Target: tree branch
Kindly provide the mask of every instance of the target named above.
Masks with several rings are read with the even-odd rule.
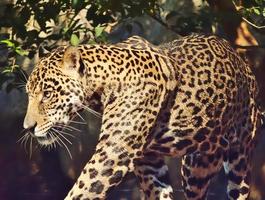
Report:
[[[165,22],[160,18],[154,15],[152,15],[148,13],[147,14],[147,15],[154,19],[156,21],[163,26],[169,30],[175,33],[179,36],[181,35],[175,30],[171,27]]]
[[[260,48],[261,49],[265,49],[265,46],[263,45],[251,45],[247,46],[239,45],[232,45],[236,48],[243,49],[256,49]]]
[[[255,24],[254,23],[249,21],[249,20],[244,17],[241,18],[248,24],[254,27],[254,28],[261,29],[265,29],[265,26],[259,26]]]

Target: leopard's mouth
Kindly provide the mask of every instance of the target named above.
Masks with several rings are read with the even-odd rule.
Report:
[[[32,152],[32,146],[34,141],[35,141],[42,147],[48,148],[49,150],[60,146],[67,150],[67,151],[71,159],[73,157],[72,156],[68,146],[69,144],[72,145],[71,138],[75,138],[74,137],[70,131],[72,131],[76,130],[80,131],[80,130],[72,126],[64,124],[55,124],[53,125],[46,128],[48,129],[42,130],[42,134],[38,135],[37,136],[33,129],[25,129],[22,131],[23,135],[19,138],[18,142],[22,144],[25,148],[29,145],[29,151],[31,156]]]
[[[55,143],[55,144],[57,143],[60,147],[63,142],[64,139],[66,139],[65,136],[62,136],[64,128],[61,124],[59,128],[59,125],[54,125],[45,130],[45,134],[42,135],[44,136],[37,136],[33,133],[30,133],[33,138],[36,139],[39,144],[43,146],[49,146]]]

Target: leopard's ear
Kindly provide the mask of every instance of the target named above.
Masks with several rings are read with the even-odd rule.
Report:
[[[80,67],[79,66],[80,54],[78,49],[77,47],[69,46],[71,47],[67,47],[65,50],[63,58],[63,67],[68,69],[72,69]]]
[[[63,58],[63,66],[64,70],[65,70],[71,73],[76,73],[83,77],[84,73],[84,69],[85,71],[84,65],[82,61],[79,49],[77,47],[69,46],[71,47],[67,47],[65,50]]]

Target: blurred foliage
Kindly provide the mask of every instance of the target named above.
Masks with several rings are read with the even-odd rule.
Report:
[[[242,6],[241,4],[242,11],[245,16],[251,17],[253,15],[262,17],[265,17],[265,1],[263,0],[244,0],[246,1],[242,1]],[[264,22],[264,18],[262,19]]]
[[[239,8],[240,14],[246,18],[244,19],[248,19],[251,24],[256,28],[265,28],[264,23],[265,25],[265,1],[263,0],[246,0],[244,1],[238,1],[240,2],[235,1],[234,4],[236,5],[240,5]]]
[[[145,13],[154,13],[158,7],[157,1],[153,0],[140,1],[104,0],[98,0],[94,1],[90,0],[55,0],[47,1],[43,0],[39,1],[31,0],[19,0],[15,1],[0,1],[1,10],[0,15],[0,48],[4,49],[8,51],[8,56],[6,61],[0,63],[0,88],[8,80],[15,76],[14,72],[18,69],[17,57],[24,57],[33,58],[38,51],[38,48],[46,44],[51,49],[64,42],[75,46],[81,43],[107,42],[107,34],[104,30],[107,25],[116,22],[116,23],[129,18],[142,15]]]
[[[4,83],[11,84],[12,80],[16,79],[16,72],[22,71],[18,63],[21,58],[33,58],[36,53],[46,46],[50,49],[54,48],[60,44],[70,44],[75,46],[84,43],[93,43],[107,42],[109,30],[108,28],[139,16],[147,16],[151,17],[167,28],[180,35],[185,35],[194,32],[212,33],[214,28],[219,24],[218,17],[205,0],[197,1],[199,4],[195,5],[194,1],[150,0],[141,1],[137,0],[43,0],[37,1],[33,0],[4,0],[0,2],[0,54],[3,50],[8,52],[5,60],[0,60],[0,89]],[[265,0],[251,0],[241,1],[232,1],[236,6],[240,5],[239,13],[246,18],[250,20],[255,24],[262,25],[265,14]],[[12,88],[11,86],[7,87],[4,88]]]

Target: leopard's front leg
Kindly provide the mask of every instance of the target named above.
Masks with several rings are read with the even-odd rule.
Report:
[[[78,199],[85,199],[89,200],[96,199],[104,199],[108,190],[115,185],[119,184],[125,174],[132,169],[131,162],[128,151],[116,142],[112,141],[108,141],[108,146],[104,145],[103,142],[99,143],[96,152],[89,162],[87,163],[80,176],[66,198],[67,200]]]
[[[104,109],[100,138],[95,153],[82,172],[74,186],[66,198],[66,200],[81,199],[105,199],[107,192],[113,187],[120,183],[124,175],[128,172],[134,170],[133,161],[142,156],[142,151],[148,135],[151,129],[154,125],[159,112],[160,106],[165,97],[165,92],[161,89],[151,85],[149,90],[147,85],[145,88],[135,89],[118,97],[107,104]],[[153,106],[154,103],[157,106]]]

